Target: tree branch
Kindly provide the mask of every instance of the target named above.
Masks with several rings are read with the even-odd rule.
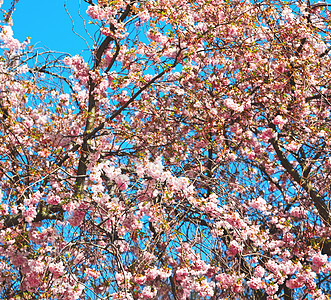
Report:
[[[296,183],[304,189],[310,196],[314,204],[317,209],[320,216],[326,225],[329,226],[331,221],[331,216],[330,212],[328,208],[324,202],[323,199],[313,187],[311,182],[306,178],[299,175],[299,174],[293,167],[284,155],[275,139],[271,139],[271,143],[282,165],[286,170],[292,177]]]

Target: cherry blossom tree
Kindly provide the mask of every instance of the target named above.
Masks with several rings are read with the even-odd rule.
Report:
[[[86,20],[95,31],[93,36],[86,29],[86,40],[90,46],[89,57],[64,55],[32,47],[28,40],[22,42],[15,39],[10,25],[13,8],[4,15],[1,29],[0,98],[0,298],[6,299],[328,299],[331,294],[331,209],[330,205],[331,169],[331,56],[331,12],[327,3],[278,1],[214,0],[183,1],[86,0]]]

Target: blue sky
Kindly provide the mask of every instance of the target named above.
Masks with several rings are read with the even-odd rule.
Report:
[[[40,47],[45,47],[57,51],[70,53],[71,55],[78,54],[87,49],[86,43],[71,31],[72,23],[64,7],[65,0],[20,0],[16,5],[16,9],[13,15],[13,23],[14,37],[22,41],[31,36],[31,44]],[[84,31],[84,24],[78,13],[79,9],[79,5],[81,5],[81,15],[86,18],[86,10],[88,6],[83,0],[67,0],[67,8],[75,23],[75,28],[83,37],[88,39],[87,35]],[[4,0],[4,9],[10,5],[11,0]],[[92,25],[86,23],[93,33],[96,28]],[[89,44],[91,45],[91,40],[88,40]]]

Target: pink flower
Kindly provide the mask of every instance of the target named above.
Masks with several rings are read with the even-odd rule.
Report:
[[[135,276],[135,277],[134,279],[137,284],[141,285],[145,283],[146,281],[146,276],[142,275],[138,275],[140,276]]]
[[[16,39],[13,38],[13,32],[11,27],[9,26],[2,26],[2,29],[0,33],[0,39],[3,43],[4,44],[3,47],[8,48],[12,50],[17,50],[21,47],[21,43]]]
[[[86,64],[81,56],[77,55],[76,55],[72,57],[67,57],[63,59],[64,63],[71,67],[74,71],[75,73],[75,77],[79,80],[82,85],[87,85],[89,80],[89,72],[87,64]]]
[[[50,195],[47,200],[47,201],[49,204],[56,205],[60,203],[61,199],[59,196],[55,195]]]
[[[176,278],[178,281],[182,281],[183,280],[188,276],[189,272],[187,268],[182,268],[184,269],[180,269],[176,271]]]
[[[86,276],[95,279],[99,278],[101,275],[101,273],[97,270],[93,270],[95,269],[88,268],[86,271]]]
[[[325,253],[325,255],[323,255],[320,253],[316,253],[312,258],[312,263],[318,268],[322,267],[324,265],[328,262],[328,257]]]
[[[79,209],[75,210],[73,215],[70,219],[69,221],[72,227],[73,226],[79,226],[82,222],[85,216],[85,212],[82,210],[77,210]]]
[[[165,279],[170,277],[172,273],[172,270],[170,269],[162,269],[160,270],[159,271],[159,275],[161,279]]]
[[[157,295],[157,291],[155,287],[146,286],[142,291],[141,295],[143,299],[144,298],[151,299]]]
[[[279,269],[279,265],[273,260],[270,259],[266,264],[266,268],[272,272],[275,273],[277,273]]]
[[[278,63],[274,63],[273,65],[274,69],[277,73],[284,73],[286,71],[286,67],[284,63],[282,62]]]
[[[70,98],[68,94],[61,94],[59,97],[60,105],[68,106],[70,102],[69,103]]]
[[[1,204],[0,207],[0,215],[6,215],[8,212],[9,207],[8,204]]]
[[[144,174],[144,167],[140,164],[138,164],[136,168],[136,171],[139,178],[143,178]]]
[[[276,138],[277,134],[270,128],[266,128],[268,129],[264,129],[260,135],[261,140],[266,143],[271,139],[274,138]]]
[[[30,223],[33,222],[33,221],[37,215],[36,207],[34,206],[29,206],[23,213],[24,219],[25,217],[26,222]]]
[[[142,11],[139,15],[141,21],[144,22],[149,20],[150,19],[150,15],[148,11],[147,10],[143,10],[145,11]]]
[[[324,165],[328,168],[330,169],[331,167],[331,158],[327,158],[329,159],[326,159]]]
[[[111,36],[115,34],[107,27],[102,27],[100,30],[101,33],[106,36]]]
[[[300,148],[301,146],[302,145],[293,141],[291,143],[286,146],[286,148],[290,151],[297,152]]]
[[[273,295],[277,292],[279,288],[278,284],[270,284],[272,285],[268,285],[266,288],[266,293],[269,295]]]
[[[304,284],[304,282],[298,278],[294,278],[296,279],[291,279],[286,281],[286,286],[291,289],[299,288],[303,286]]]
[[[34,289],[38,287],[41,283],[41,275],[33,272],[26,274],[27,286],[28,284],[29,289]]]
[[[129,181],[130,181],[128,176],[124,174],[122,174],[118,176],[115,179],[115,181],[117,185],[120,190],[124,190],[128,188]]]
[[[49,267],[49,271],[52,273],[55,278],[61,277],[64,273],[64,271],[65,269],[63,264],[62,261],[58,263],[50,263]]]
[[[38,190],[37,192],[33,194],[30,198],[25,200],[24,203],[26,205],[32,205],[30,204],[34,205],[40,202],[40,200],[42,196],[40,192]]]
[[[16,255],[11,257],[10,260],[12,264],[16,267],[20,266],[21,267],[25,266],[28,262],[27,258],[22,254],[20,253],[16,253]]]
[[[257,266],[254,271],[254,276],[258,278],[262,278],[263,277],[265,273],[265,269],[261,266]]]
[[[216,275],[215,278],[220,283],[217,285],[224,289],[226,289],[237,284],[237,283],[241,281],[239,281],[239,277],[235,275],[225,274],[227,273],[223,273]]]
[[[267,208],[267,204],[265,200],[261,197],[259,197],[256,199],[251,200],[248,204],[249,204],[249,206],[253,208],[261,211],[265,211]]]
[[[237,155],[234,153],[229,153],[227,156],[227,157],[229,160],[229,161],[233,162],[237,159]]]
[[[236,241],[234,240],[232,241],[231,241],[228,249],[226,253],[227,253],[228,256],[234,256],[239,253],[243,250],[243,246],[239,245],[240,244]]]
[[[254,277],[249,281],[247,282],[248,286],[253,289],[255,290],[259,289],[264,288],[265,283],[260,279],[262,278],[258,278]]]
[[[290,214],[292,216],[298,218],[305,218],[307,216],[308,212],[304,208],[300,207],[295,207],[291,209]]]
[[[159,274],[159,270],[155,267],[153,268],[148,270],[148,272],[146,274],[147,280],[152,280],[156,279],[156,278]]]
[[[241,112],[243,111],[243,107],[234,102],[232,98],[228,98],[224,100],[224,105],[228,108],[236,112]]]
[[[98,5],[89,6],[86,12],[88,16],[89,16],[93,19],[98,20],[106,19],[107,16],[104,10]]]
[[[194,290],[198,291],[200,296],[203,297],[208,297],[206,296],[212,297],[214,294],[214,283],[208,283],[206,279],[203,279],[199,284],[201,285]]]
[[[282,14],[282,16],[285,20],[290,21],[292,21],[294,18],[294,14],[293,14],[291,9],[287,6],[283,9]]]
[[[273,119],[272,123],[275,125],[279,125],[279,128],[282,129],[284,125],[285,123],[286,125],[287,119],[283,119],[283,117],[279,115],[278,115]]]
[[[308,278],[305,283],[305,286],[311,291],[312,291],[316,289],[316,283],[314,279],[312,278]]]
[[[43,274],[43,273],[45,269],[45,265],[42,261],[38,260],[30,260],[29,263],[29,265],[32,271],[39,274]]]
[[[15,205],[14,204],[11,208],[11,213],[13,214],[17,214],[18,212],[18,207]]]

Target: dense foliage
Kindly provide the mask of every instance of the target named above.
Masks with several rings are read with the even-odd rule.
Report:
[[[119,0],[88,0],[86,18],[96,31],[90,43],[89,56],[63,56],[33,48],[28,40],[22,43],[14,39],[8,11],[1,28],[0,91],[0,298],[5,299],[329,299],[331,292],[331,220],[330,199],[331,177],[331,55],[331,13],[327,3],[232,0],[163,0],[147,1]]]

